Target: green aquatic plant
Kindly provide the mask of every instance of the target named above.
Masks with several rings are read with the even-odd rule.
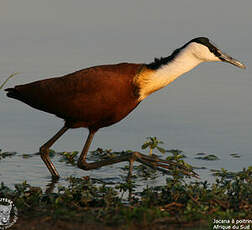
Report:
[[[241,156],[237,153],[233,153],[229,155],[232,157],[235,158],[240,158]]]
[[[133,167],[135,175],[129,179],[125,180],[125,172],[121,182],[110,184],[98,179],[93,179],[87,176],[82,178],[70,177],[65,180],[64,185],[58,185],[56,191],[52,189],[44,191],[44,189],[30,185],[26,181],[11,188],[1,183],[0,188],[0,197],[4,197],[12,200],[17,208],[19,215],[19,219],[22,221],[26,220],[33,221],[37,218],[51,220],[52,224],[57,221],[61,221],[64,223],[83,223],[88,224],[101,223],[100,229],[105,229],[106,225],[111,225],[125,229],[134,229],[144,228],[144,226],[151,226],[162,225],[162,229],[166,229],[174,224],[181,224],[192,225],[199,222],[211,226],[214,218],[223,219],[252,219],[252,166],[239,172],[231,172],[224,169],[214,170],[215,181],[211,183],[205,181],[195,180],[191,174],[186,175],[183,168],[176,167],[177,164],[183,165],[190,171],[192,167],[184,161],[185,156],[181,150],[166,150],[164,157],[176,164],[171,166],[166,174],[140,164]],[[90,154],[90,160],[112,158],[125,153],[125,151],[119,152],[114,152],[110,150],[97,149]],[[77,156],[78,152],[62,152],[59,160],[76,166]],[[166,180],[162,185],[154,185],[154,179],[162,176]],[[0,152],[0,156],[11,157],[11,154],[4,154]],[[50,153],[55,156],[55,151],[51,150]],[[207,156],[207,154],[196,154],[200,156]],[[52,181],[54,187],[58,184]],[[129,170],[127,166],[122,170]]]
[[[74,165],[72,166],[76,166],[77,164],[77,162],[78,158],[77,160],[78,151],[75,151],[71,152],[62,152],[58,153],[62,156],[62,160],[61,158],[60,162],[64,162]]]
[[[196,159],[205,160],[212,161],[219,160],[219,156],[218,158],[217,156],[213,154],[209,154],[207,155],[204,153],[199,153],[196,155],[200,155],[199,156],[194,158]]]
[[[154,148],[155,150],[155,148],[160,152],[164,154],[166,151],[166,150],[158,145],[163,144],[163,141],[157,139],[157,137],[147,137],[146,139],[148,140],[146,141],[145,142],[141,147],[143,149],[149,148],[149,153],[151,156]]]
[[[44,192],[41,188],[32,186],[26,182],[17,185],[13,188],[10,188],[1,183],[0,188],[0,197],[4,197],[12,200],[17,208],[20,221],[24,219],[31,221],[37,218],[45,219],[49,218],[52,222],[61,221],[71,223],[95,223],[99,222],[103,226],[112,225],[123,229],[129,226],[137,226],[136,230],[150,224],[154,228],[158,223],[162,223],[163,227],[158,229],[166,229],[174,224],[184,224],[188,225],[199,222],[205,225],[212,225],[214,219],[252,219],[252,166],[239,172],[232,172],[222,169],[216,176],[215,182],[209,183],[206,181],[186,181],[182,178],[167,177],[166,184],[159,186],[147,186],[140,191],[136,182],[130,182],[124,183],[114,186],[107,185],[89,177],[84,177],[80,178],[70,177],[67,179],[68,185],[59,185],[57,192]],[[130,189],[132,199],[126,200],[122,194],[126,194]]]

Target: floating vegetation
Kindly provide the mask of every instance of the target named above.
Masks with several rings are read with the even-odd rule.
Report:
[[[26,159],[33,157],[33,155],[31,154],[22,154],[22,156],[25,160]]]
[[[171,149],[169,150],[166,151],[172,153],[176,154],[180,154],[184,151],[177,149]]]
[[[174,149],[162,151],[158,148],[163,143],[156,138],[149,137],[144,144],[144,149],[148,149],[151,153],[153,158],[158,157],[153,153],[154,149],[164,154],[162,158],[173,162],[167,174],[138,163],[133,166],[133,177],[127,177],[128,165],[118,167],[122,174],[109,180],[86,177],[70,177],[64,180],[68,182],[61,185],[54,181],[50,183],[45,191],[41,188],[32,186],[25,181],[20,184],[16,184],[14,188],[7,187],[3,182],[0,186],[0,197],[4,197],[13,201],[18,210],[18,221],[13,228],[20,230],[25,226],[29,229],[53,229],[81,229],[107,229],[112,230],[116,229],[145,230],[165,229],[174,230],[185,229],[184,226],[191,226],[191,229],[212,229],[213,219],[248,219],[252,219],[252,166],[239,172],[231,172],[224,169],[217,170],[213,169],[210,170],[215,178],[214,182],[196,180],[193,174],[184,174],[185,169],[205,169],[205,167],[194,167],[184,161],[185,156],[181,150]],[[110,149],[104,149],[99,148],[88,155],[88,160],[93,161],[113,158],[133,151],[114,152]],[[49,153],[52,158],[58,153],[60,161],[77,167],[78,151],[57,153],[51,149]],[[197,159],[210,160],[220,159],[213,154],[197,153]],[[0,149],[0,159],[16,155],[16,153],[2,152]],[[155,186],[152,182],[160,176],[164,180],[164,184]],[[22,154],[21,157],[28,158],[38,154]]]
[[[233,153],[229,155],[232,157],[235,158],[240,158],[241,156],[237,153]]]
[[[219,159],[216,155],[212,154],[205,155],[204,153],[199,153],[196,155],[202,155],[198,157],[195,157],[195,159],[205,160],[212,161],[219,160]]]
[[[17,154],[16,152],[2,152],[1,148],[0,150],[0,160],[7,157],[11,157]]]
[[[223,169],[216,175],[216,179],[214,183],[210,184],[206,181],[199,181],[185,182],[184,177],[179,179],[168,176],[166,180],[166,184],[161,186],[146,187],[140,192],[135,192],[137,185],[134,181],[128,181],[114,186],[110,186],[88,177],[79,178],[71,177],[68,178],[69,186],[58,186],[58,192],[44,192],[40,187],[34,187],[26,182],[20,184],[16,184],[14,190],[1,183],[0,190],[0,197],[5,197],[12,200],[15,204],[18,210],[21,223],[26,220],[28,226],[33,218],[47,219],[52,224],[60,221],[64,223],[76,223],[88,225],[98,223],[105,228],[109,225],[113,225],[115,229],[150,229],[146,227],[151,225],[153,229],[163,229],[167,229],[175,224],[185,224],[195,226],[194,223],[200,223],[206,226],[213,224],[213,218],[224,219],[252,219],[252,166],[237,173],[232,173]],[[123,197],[129,190],[131,193],[131,199],[126,202]]]
[[[192,168],[197,169],[199,169],[204,170],[208,168],[204,166],[197,167],[199,166],[195,166]]]
[[[65,162],[74,166],[78,165],[77,164],[78,157],[77,154],[78,156],[78,151],[73,151],[75,152],[62,152],[58,153],[62,156],[62,160],[61,158],[60,162]]]
[[[122,155],[126,153],[133,152],[130,150],[118,152],[113,152],[112,149],[105,149],[105,150],[101,148],[98,148],[94,151],[90,151],[91,154],[87,156],[87,159],[91,161],[105,160],[108,159],[114,158]]]
[[[196,155],[202,156],[207,155],[207,153],[201,152],[200,153],[196,153]]]

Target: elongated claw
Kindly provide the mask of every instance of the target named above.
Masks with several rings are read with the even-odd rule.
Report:
[[[159,159],[156,155],[148,156],[142,154],[138,152],[134,152],[135,160],[152,168],[160,171],[166,173],[170,172],[169,171],[174,169],[174,167],[177,167],[181,172],[182,173],[186,175],[191,176],[198,178],[199,178],[197,173],[196,173],[191,169],[189,169],[186,165],[172,161],[173,160],[167,160]]]

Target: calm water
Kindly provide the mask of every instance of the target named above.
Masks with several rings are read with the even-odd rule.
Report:
[[[7,83],[6,87],[54,76],[61,75],[93,65],[123,62],[150,62],[155,57],[165,56],[192,38],[203,35],[211,38],[224,50],[247,65],[247,70],[241,70],[228,64],[203,64],[165,88],[153,94],[125,119],[117,124],[99,131],[95,137],[91,150],[101,147],[120,151],[128,149],[139,150],[146,136],[155,136],[164,141],[167,149],[182,149],[188,157],[188,161],[195,165],[218,169],[222,167],[231,170],[239,170],[252,164],[252,72],[250,67],[252,58],[251,35],[251,1],[244,0],[243,4],[233,0],[204,2],[197,0],[193,8],[184,1],[174,2],[172,8],[169,2],[159,1],[146,1],[144,5],[131,0],[117,3],[111,0],[102,3],[100,1],[80,2],[73,4],[68,1],[56,0],[50,3],[25,0],[21,2],[9,1],[1,6],[0,23],[1,32],[0,43],[0,83],[13,72],[21,73]],[[0,176],[2,181],[10,185],[25,180],[35,185],[45,185],[50,179],[49,173],[41,160],[38,156],[27,159],[22,158],[23,153],[29,154],[36,153],[41,146],[62,127],[63,122],[52,115],[32,109],[20,102],[7,98],[2,90],[0,93],[0,148],[4,151],[17,151],[18,155],[0,161]],[[53,147],[56,151],[81,151],[88,131],[81,129],[68,131]],[[118,178],[117,166],[108,167],[90,172],[85,172],[58,162],[56,157],[54,161],[61,175],[65,177],[72,175],[78,176],[89,175],[100,178]],[[215,153],[221,160],[210,162],[202,161],[194,159],[196,152]],[[201,178],[211,180],[209,170],[200,170]],[[238,159],[232,159],[230,153],[237,153],[242,156]],[[228,3],[229,9],[226,15],[223,10]],[[139,8],[145,13],[139,15]]]

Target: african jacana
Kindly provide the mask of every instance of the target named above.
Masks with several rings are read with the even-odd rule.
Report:
[[[21,101],[37,109],[54,114],[58,117],[64,119],[65,124],[50,140],[40,147],[40,153],[42,158],[54,178],[58,178],[59,174],[49,158],[49,149],[58,138],[70,128],[75,128],[84,127],[89,129],[89,134],[81,154],[78,161],[78,167],[85,170],[94,169],[102,166],[124,161],[130,161],[130,164],[135,160],[153,167],[161,167],[161,169],[168,169],[171,162],[151,157],[138,153],[128,153],[122,156],[97,162],[87,163],[86,160],[87,153],[95,133],[99,129],[113,124],[120,121],[125,117],[143,100],[152,93],[166,86],[180,76],[203,62],[216,62],[221,61],[230,63],[241,68],[245,68],[245,65],[222,52],[205,37],[198,37],[188,42],[180,48],[175,50],[170,56],[164,58],[156,59],[152,62],[148,64],[141,64],[125,63],[110,65],[104,65],[91,67],[61,77],[57,77],[38,81],[23,85],[19,85],[14,88],[7,88],[7,96]]]

